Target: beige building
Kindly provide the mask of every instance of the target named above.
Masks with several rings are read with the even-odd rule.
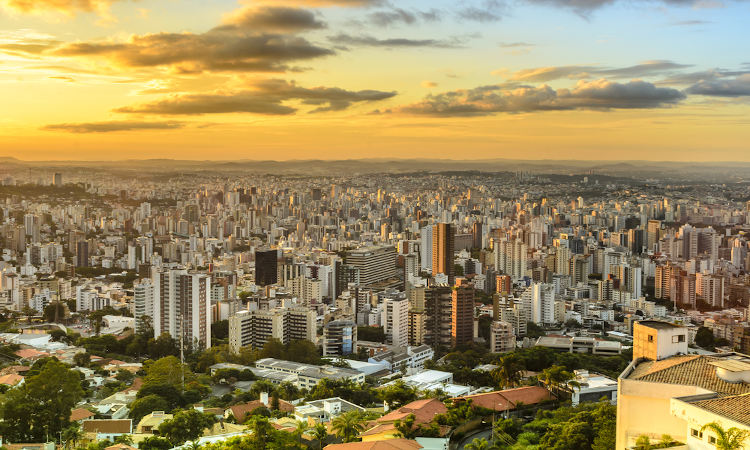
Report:
[[[671,324],[654,321],[641,321],[634,325],[634,360],[618,378],[616,450],[632,448],[639,436],[645,435],[654,440],[658,440],[666,433],[681,442],[686,442],[690,449],[709,449],[707,431],[703,433],[703,441],[699,442],[699,435],[693,436],[693,429],[699,430],[704,425],[714,420],[721,422],[722,415],[719,408],[700,401],[722,398],[726,399],[750,393],[750,357],[738,353],[695,355],[687,354],[687,329]],[[712,408],[714,416],[698,413],[700,408]],[[738,411],[747,417],[747,404]]]
[[[495,353],[502,353],[514,350],[516,346],[516,339],[513,326],[509,323],[497,320],[491,322],[490,329],[490,352]]]

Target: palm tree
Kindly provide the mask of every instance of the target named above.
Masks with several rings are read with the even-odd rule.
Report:
[[[304,421],[297,421],[295,430],[294,434],[296,434],[298,438],[299,443],[301,444],[302,436],[309,428],[308,422]]]
[[[318,441],[319,445],[319,449],[323,449],[322,448],[328,436],[327,427],[322,423],[317,423],[313,429],[312,434],[313,438]]]
[[[79,441],[85,436],[76,422],[74,424],[62,431],[62,438],[65,442],[65,448],[74,448]]]
[[[575,380],[575,376],[571,373],[567,371],[562,366],[554,365],[551,367],[543,370],[540,380],[552,390],[557,393],[561,390],[567,387],[576,388],[576,387],[580,388],[580,384]]]
[[[475,438],[471,443],[467,444],[464,448],[467,450],[487,450],[489,449],[489,445],[488,441],[484,438],[479,439]]]
[[[501,358],[499,362],[499,367],[492,371],[492,376],[501,388],[506,388],[513,387],[521,383],[521,373],[524,368],[521,362],[517,356],[512,353]]]
[[[732,427],[726,430],[717,422],[711,422],[701,427],[701,432],[707,429],[713,431],[716,435],[716,441],[715,445],[718,450],[739,450],[743,448],[743,442],[750,437],[750,431],[740,429],[736,427]]]
[[[333,419],[331,422],[332,429],[338,437],[342,438],[346,442],[353,442],[362,431],[364,431],[364,421],[362,415],[357,410],[352,410],[344,413]]]

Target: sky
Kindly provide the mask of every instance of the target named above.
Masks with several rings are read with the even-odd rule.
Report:
[[[257,160],[377,158],[750,161],[750,0],[107,0],[0,0],[0,155],[27,160],[106,160],[164,158],[206,160],[252,159]]]

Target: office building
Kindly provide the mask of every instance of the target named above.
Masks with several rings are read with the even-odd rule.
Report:
[[[355,322],[350,320],[334,320],[325,325],[323,337],[323,356],[347,355],[353,353],[357,342],[357,326]]]
[[[278,251],[274,249],[268,250],[255,250],[255,284],[261,286],[266,286],[276,284],[278,280]]]
[[[454,268],[455,232],[454,225],[447,223],[440,223],[433,226],[432,247],[432,275],[443,274],[448,277],[448,284],[452,285],[454,281]]]
[[[375,246],[348,251],[345,257],[345,263],[357,269],[359,274],[359,284],[364,287],[371,286],[378,283],[397,278],[398,272],[396,265],[396,254],[395,247],[391,246]]]

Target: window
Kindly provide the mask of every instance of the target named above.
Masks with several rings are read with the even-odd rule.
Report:
[[[685,342],[685,335],[677,335],[672,337],[672,342],[674,343],[678,343]]]
[[[691,436],[699,438],[702,438],[703,434],[703,433],[696,429],[691,429]]]
[[[654,336],[652,335],[648,335],[648,342],[653,342],[654,340]]]
[[[716,438],[713,436],[709,436],[708,439],[709,444],[715,445],[716,443]]]

